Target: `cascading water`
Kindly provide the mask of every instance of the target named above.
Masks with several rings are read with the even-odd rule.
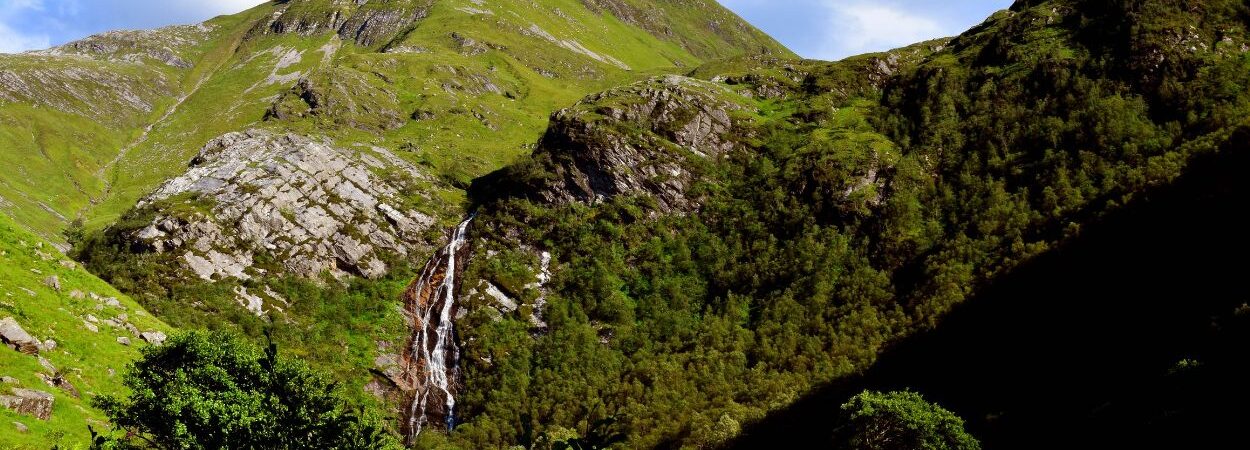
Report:
[[[455,426],[455,398],[453,382],[458,377],[459,349],[454,336],[453,321],[455,313],[457,259],[467,240],[467,228],[476,215],[471,215],[454,230],[449,243],[427,263],[420,276],[405,292],[405,306],[412,322],[413,335],[407,357],[407,376],[414,390],[406,421],[406,436],[410,442],[433,420],[441,418],[448,431]]]

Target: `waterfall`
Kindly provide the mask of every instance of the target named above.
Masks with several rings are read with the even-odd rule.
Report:
[[[413,333],[406,360],[406,375],[414,389],[405,424],[406,437],[410,442],[429,424],[440,419],[448,431],[454,427],[455,389],[452,383],[458,378],[460,351],[454,336],[453,321],[455,315],[457,258],[467,241],[467,230],[475,215],[470,216],[455,229],[448,244],[427,263],[417,280],[412,283],[404,294],[405,306],[410,317]]]

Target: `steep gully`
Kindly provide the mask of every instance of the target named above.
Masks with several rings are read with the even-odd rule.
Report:
[[[404,357],[404,379],[414,390],[402,424],[405,437],[410,443],[426,427],[440,422],[449,430],[455,426],[455,385],[459,370],[460,349],[455,340],[453,322],[456,312],[456,280],[458,261],[465,257],[462,250],[466,249],[468,227],[475,217],[473,213],[456,227],[448,244],[430,259],[419,276],[404,293],[405,310],[413,333]]]

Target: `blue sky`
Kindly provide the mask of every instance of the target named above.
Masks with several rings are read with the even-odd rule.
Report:
[[[835,59],[867,52],[885,50],[932,38],[954,35],[982,21],[994,11],[1010,6],[1012,0],[949,0],[940,2],[929,0],[718,0],[804,57],[823,59]],[[0,53],[46,48],[99,32],[115,29],[151,28],[173,24],[196,23],[217,15],[239,12],[263,0],[0,0]]]
[[[956,35],[980,23],[995,11],[1009,7],[1013,0],[718,0],[723,4],[804,57],[833,60],[864,53],[887,50],[934,38]]]

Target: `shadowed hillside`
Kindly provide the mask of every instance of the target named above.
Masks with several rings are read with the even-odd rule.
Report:
[[[1250,322],[1246,306],[1250,289],[1244,282],[1244,258],[1250,248],[1245,219],[1231,205],[1246,204],[1249,192],[1240,177],[1249,160],[1250,131],[1242,127],[1220,153],[1197,159],[1189,173],[1170,186],[1152,191],[1100,223],[1087,227],[1080,237],[1001,278],[943,320],[935,330],[912,337],[885,353],[866,375],[829,386],[750,428],[730,448],[759,448],[787,443],[805,448],[828,445],[829,434],[836,426],[838,406],[863,389],[893,390],[912,389],[966,418],[970,430],[989,448],[1221,448],[1220,442],[1235,442],[1248,413],[1238,407],[1250,398],[1243,381],[1250,372],[1245,345]]]

